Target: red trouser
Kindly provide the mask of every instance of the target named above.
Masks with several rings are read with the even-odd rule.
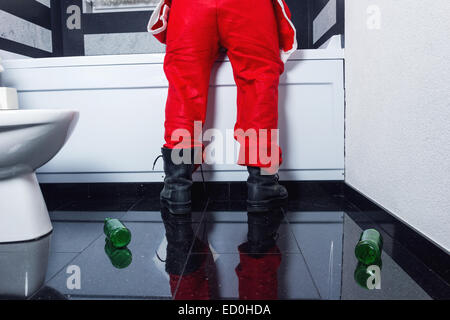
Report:
[[[240,262],[235,270],[239,280],[239,296],[240,300],[278,300],[278,270],[281,263],[282,257],[279,249],[276,245],[268,250],[266,254],[259,254],[259,257],[255,257],[242,251],[242,244],[239,248]]]
[[[278,88],[280,75],[284,70],[284,65],[280,57],[279,38],[273,0],[172,0],[167,30],[164,70],[169,82],[169,89],[165,117],[165,148],[179,148],[203,146],[199,136],[194,138],[194,121],[199,121],[203,124],[205,119],[211,67],[218,56],[220,46],[226,48],[228,56],[231,62],[237,87],[237,121],[235,125],[235,137],[240,144],[239,164],[266,167],[277,165],[271,162],[274,154],[281,165],[281,150],[270,130],[278,128]],[[178,129],[176,134],[181,133],[178,137],[171,136]],[[261,155],[273,156],[269,160]]]

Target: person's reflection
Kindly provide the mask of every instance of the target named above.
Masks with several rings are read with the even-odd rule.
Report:
[[[166,231],[167,247],[166,264],[165,268],[170,277],[170,289],[174,299],[191,300],[212,299],[212,293],[217,286],[210,271],[215,269],[214,262],[207,241],[201,241],[193,232],[191,215],[173,215],[166,209],[162,208],[161,213]],[[281,254],[276,242],[277,232],[284,215],[280,207],[267,212],[255,213],[248,213],[248,228],[247,241],[238,246],[240,261],[235,269],[239,282],[239,298],[243,300],[252,299],[260,299],[264,300],[277,299],[278,295],[278,269],[281,262]]]
[[[276,244],[277,232],[283,217],[283,213],[280,207],[268,212],[254,213],[248,213],[248,231],[247,242],[238,246],[240,261],[235,270],[239,280],[239,298],[242,300],[257,300],[255,299],[266,300],[277,299],[278,295],[278,269],[281,262],[281,252]]]
[[[170,287],[173,298],[179,300],[206,300],[211,298],[210,289],[206,272],[206,267],[207,259],[210,254],[209,246],[196,237],[192,225],[192,217],[191,213],[179,215],[171,214],[168,209],[162,206],[161,213],[166,232],[167,246],[166,254],[165,269],[170,278]],[[190,254],[191,251],[196,254]]]

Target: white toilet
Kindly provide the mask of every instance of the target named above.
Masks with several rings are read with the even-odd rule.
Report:
[[[18,110],[14,100],[14,91],[8,90],[9,99],[2,99],[11,105],[0,107],[0,243],[24,241],[39,238],[51,232],[52,226],[44,200],[34,171],[42,166],[54,157],[63,146],[69,137],[78,119],[78,112],[69,110]]]

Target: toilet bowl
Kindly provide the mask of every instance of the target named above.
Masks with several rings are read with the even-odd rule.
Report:
[[[0,110],[0,243],[33,240],[52,232],[52,228],[47,209],[34,171],[42,166],[54,157],[63,146],[69,137],[78,119],[78,112],[69,110]]]

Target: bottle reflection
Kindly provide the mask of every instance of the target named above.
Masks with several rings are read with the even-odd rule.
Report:
[[[373,289],[375,288],[380,289],[381,276],[380,272],[382,268],[382,260],[383,259],[379,258],[369,265],[363,263],[359,261],[358,262],[354,272],[354,279],[358,285],[365,289]]]
[[[170,277],[170,289],[174,299],[191,300],[202,300],[215,298],[214,292],[217,287],[213,273],[215,269],[214,260],[207,241],[202,241],[196,236],[192,226],[192,214],[178,215],[171,214],[166,208],[162,207],[161,213],[165,228],[167,241],[166,270]],[[278,271],[281,261],[281,254],[276,242],[278,230],[284,215],[281,208],[276,208],[271,211],[258,213],[247,213],[248,228],[247,241],[238,246],[239,256],[240,261],[235,270],[239,283],[239,298],[243,300],[252,299],[278,299]]]
[[[117,249],[107,237],[105,240],[105,246],[104,248],[105,252],[109,259],[111,263],[114,267],[119,269],[123,269],[127,267],[131,264],[132,260],[132,254],[130,250],[126,247],[118,248]]]

